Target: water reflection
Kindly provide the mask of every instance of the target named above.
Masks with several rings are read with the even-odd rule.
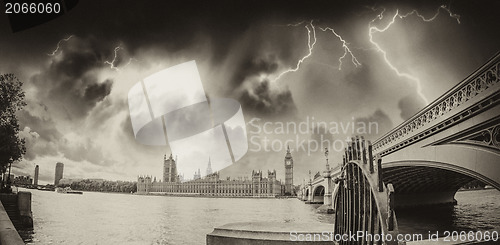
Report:
[[[429,231],[434,232],[438,231],[441,236],[444,231],[468,231],[487,230],[500,227],[500,193],[496,190],[481,190],[479,191],[471,191],[459,192],[454,196],[459,204],[452,206],[446,206],[419,208],[414,208],[410,210],[399,210],[396,212],[400,233],[428,234]]]

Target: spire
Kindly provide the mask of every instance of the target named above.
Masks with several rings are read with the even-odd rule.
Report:
[[[292,157],[289,145],[287,145],[287,150],[285,156],[286,159],[291,159]]]
[[[166,160],[166,154],[164,154],[164,160]]]
[[[209,156],[208,167],[207,165],[206,175],[208,175],[212,174],[211,161],[210,157]]]

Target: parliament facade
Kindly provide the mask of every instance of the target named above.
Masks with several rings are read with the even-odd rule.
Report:
[[[268,171],[267,178],[263,177],[262,171],[252,171],[251,177],[238,178],[234,179],[229,178],[221,179],[218,172],[211,173],[211,164],[209,159],[206,177],[201,178],[200,170],[194,173],[193,180],[182,182],[183,176],[177,175],[177,171],[176,160],[173,159],[172,154],[168,159],[165,154],[164,161],[163,180],[158,181],[150,176],[139,176],[137,186],[137,194],[166,194],[187,195],[210,196],[233,197],[273,197],[285,195],[285,185],[280,181],[276,179],[276,170]],[[288,151],[287,157],[292,158]]]

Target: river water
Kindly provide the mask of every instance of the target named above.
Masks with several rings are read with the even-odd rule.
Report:
[[[233,222],[271,221],[282,222],[314,222],[333,223],[332,215],[315,213],[318,205],[307,205],[297,199],[259,199],[172,197],[86,192],[82,195],[59,194],[61,193],[32,190],[32,208],[34,220],[34,233],[27,235],[28,244],[205,244],[206,234],[211,232],[214,227]],[[491,229],[500,227],[500,192],[496,190],[482,190],[461,192],[457,193],[456,198],[459,204],[450,209],[434,212],[423,210],[398,214],[398,220],[401,233],[426,233],[430,231]]]

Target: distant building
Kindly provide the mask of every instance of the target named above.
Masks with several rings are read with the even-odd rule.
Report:
[[[178,178],[177,179],[176,160],[173,159],[172,154],[169,155],[171,156],[167,159],[166,155],[164,155],[164,159],[163,178],[163,182],[177,182]]]
[[[55,174],[54,185],[56,186],[58,185],[60,180],[63,178],[63,174],[64,164],[60,162],[58,162],[56,163]]]
[[[284,161],[285,167],[285,195],[292,195],[294,194],[293,187],[293,159],[290,150],[289,146],[288,146]]]
[[[138,194],[164,193],[175,194],[195,194],[211,196],[238,196],[242,197],[246,196],[251,197],[274,197],[283,195],[281,181],[276,180],[276,171],[268,172],[268,177],[263,179],[262,171],[252,171],[252,179],[247,178],[230,179],[232,178],[220,179],[218,171],[210,175],[199,179],[188,181],[183,183],[179,182],[173,183],[159,182],[149,176],[142,176],[138,177],[137,190]]]
[[[137,193],[142,194],[158,193],[186,195],[193,194],[200,195],[213,196],[268,197],[274,197],[283,195],[283,186],[281,182],[276,179],[276,170],[268,171],[267,178],[262,177],[262,171],[252,171],[251,179],[247,177],[234,179],[228,178],[224,179],[220,179],[218,171],[201,178],[199,168],[193,180],[185,182],[178,181],[174,182],[156,181],[156,179],[150,176],[138,176]],[[207,170],[211,169],[211,163],[209,159]]]
[[[33,184],[36,186],[38,185],[39,171],[39,165],[36,165],[35,169],[34,182]]]
[[[32,180],[31,176],[17,176],[13,178],[13,185],[20,186],[27,186],[32,184],[33,178]]]
[[[194,173],[193,180],[196,180],[201,178],[201,173],[199,168],[198,171]]]

